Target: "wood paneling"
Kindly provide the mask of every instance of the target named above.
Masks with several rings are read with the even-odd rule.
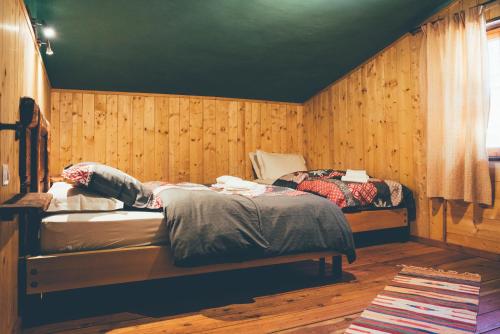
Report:
[[[218,175],[229,174],[247,178],[253,178],[248,152],[261,148],[274,152],[303,153],[303,107],[299,104],[244,100],[209,97],[63,90],[52,90],[51,171],[52,175],[58,175],[66,165],[83,161],[97,161],[116,167],[144,181],[161,180],[172,182],[188,181],[202,183],[213,183]],[[328,128],[324,128],[323,135],[328,137]]]
[[[418,189],[416,185],[421,175],[417,173],[417,163],[421,163],[421,154],[414,158],[414,150],[425,152],[422,129],[416,126],[419,108],[418,103],[412,108],[412,100],[418,99],[418,88],[410,78],[418,76],[418,51],[412,50],[411,45],[418,44],[420,37],[407,35],[344,77],[313,97],[305,103],[304,122],[307,136],[305,155],[310,168],[366,169],[372,176],[400,181],[415,191],[420,207],[427,201],[426,196],[420,196],[424,183]],[[419,215],[417,224],[414,224],[413,231],[416,235],[427,234],[419,229],[420,225],[426,225],[425,217]]]
[[[500,191],[496,191],[495,207],[485,209],[463,203],[447,203],[437,199],[429,200],[426,194],[426,144],[427,118],[425,109],[420,104],[421,94],[419,87],[421,34],[413,35],[407,34],[342,78],[312,97],[304,104],[305,153],[309,168],[362,168],[375,177],[396,180],[408,186],[414,193],[417,206],[417,221],[411,225],[413,235],[493,252],[500,253]],[[500,189],[500,163],[491,163],[491,173],[496,190]],[[455,3],[444,10],[450,12],[476,4],[475,0]],[[487,19],[500,16],[500,5],[490,7],[486,12]]]
[[[29,19],[22,0],[1,0],[0,5],[0,123],[13,123],[19,120],[19,101],[21,96],[28,96],[34,98],[44,113],[49,116],[51,112],[50,107],[50,85],[39,53],[37,48]],[[18,229],[16,221],[0,221],[0,333],[10,333],[15,331],[18,324],[17,317],[17,266],[18,244]],[[18,193],[20,189],[18,170],[19,164],[19,142],[15,140],[14,131],[1,131],[0,136],[0,164],[8,164],[10,172],[10,183],[6,186],[0,186],[0,203]],[[58,140],[57,147],[65,148],[70,138],[64,137],[63,146]],[[80,129],[75,127],[75,135],[78,136]],[[58,160],[59,155],[51,157]],[[62,116],[58,111],[57,117]],[[66,117],[66,113],[61,114]]]
[[[0,304],[0,333],[14,333],[18,325],[18,301],[17,290],[18,284],[17,280],[18,264],[18,226],[17,221],[0,221]]]
[[[13,123],[19,119],[19,99],[23,96],[28,96],[34,98],[46,116],[50,116],[50,85],[39,53],[37,49],[29,20],[23,2],[18,0],[1,0],[0,5],[0,123]],[[0,202],[4,201],[19,191],[18,164],[18,143],[14,138],[14,131],[0,131],[0,163],[9,165],[11,180],[9,186],[0,186]],[[58,142],[58,147],[65,147],[66,141],[62,144]]]

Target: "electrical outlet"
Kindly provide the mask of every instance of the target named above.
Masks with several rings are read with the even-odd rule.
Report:
[[[10,177],[9,168],[8,164],[2,164],[2,186],[6,186],[8,185],[10,181]]]

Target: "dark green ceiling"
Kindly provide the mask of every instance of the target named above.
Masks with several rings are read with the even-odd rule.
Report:
[[[450,0],[146,0],[25,0],[33,16],[42,19],[57,30],[57,37],[53,41],[54,56],[44,58],[52,86],[58,88],[170,93],[279,100],[302,102],[318,91],[356,66],[409,30]]]

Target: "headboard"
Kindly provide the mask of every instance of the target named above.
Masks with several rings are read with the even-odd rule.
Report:
[[[19,160],[20,193],[35,192],[46,192],[49,188],[49,155],[50,125],[43,113],[33,99],[28,97],[21,97],[19,106],[20,116],[19,137],[20,141]]]

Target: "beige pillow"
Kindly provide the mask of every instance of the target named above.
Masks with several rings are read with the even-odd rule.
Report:
[[[267,185],[271,185],[277,180],[275,179],[257,179],[255,180],[252,181],[259,184]]]
[[[249,157],[251,161],[253,169],[257,178],[257,179],[261,179],[262,177],[259,164],[258,163],[256,155],[256,152],[249,152]]]
[[[111,211],[123,209],[123,202],[116,199],[99,195],[78,187],[74,187],[70,184],[65,182],[55,182],[49,190],[48,193],[52,194],[53,197],[47,210],[49,212],[87,211]]]
[[[257,161],[260,167],[261,179],[277,179],[282,176],[291,173],[298,171],[306,171],[307,167],[304,159],[302,155],[296,154],[288,154],[270,153],[258,150],[256,152]]]

